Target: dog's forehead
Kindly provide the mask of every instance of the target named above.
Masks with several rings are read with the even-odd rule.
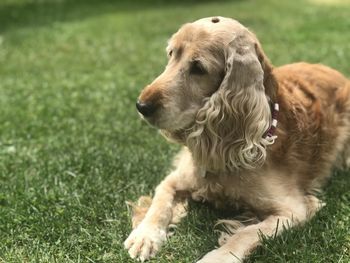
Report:
[[[237,21],[230,18],[227,18],[218,16],[216,17],[209,17],[200,19],[194,22],[183,25],[172,37],[169,42],[170,45],[176,46],[182,43],[199,43],[211,42],[214,40],[218,43],[224,44],[228,43],[233,39],[235,35],[240,34],[247,29]]]
[[[214,16],[216,17],[208,17],[197,20],[191,24],[205,27],[212,31],[229,30],[233,32],[238,32],[246,28],[236,20],[229,18],[218,16]]]
[[[170,42],[175,44],[178,43],[187,43],[198,42],[203,41],[209,38],[210,38],[210,34],[206,28],[195,25],[193,23],[189,23],[184,25],[171,37]]]

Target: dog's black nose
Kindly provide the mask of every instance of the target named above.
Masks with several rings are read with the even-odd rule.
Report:
[[[143,116],[148,117],[154,113],[156,109],[156,105],[155,105],[151,103],[145,103],[138,101],[136,103],[136,107],[137,109]]]

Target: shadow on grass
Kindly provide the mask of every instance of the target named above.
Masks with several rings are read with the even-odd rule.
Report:
[[[131,1],[117,0],[45,0],[38,2],[31,0],[32,1],[22,3],[19,1],[6,4],[0,4],[0,33],[2,33],[12,29],[27,27],[38,27],[56,22],[80,20],[92,16],[108,13],[137,12],[149,9],[164,8],[172,8],[176,6],[180,6],[189,7],[203,3],[211,3],[225,2],[229,0],[213,1],[215,0],[204,0],[200,1],[192,0],[138,0]],[[243,1],[241,0],[233,0],[236,1]]]

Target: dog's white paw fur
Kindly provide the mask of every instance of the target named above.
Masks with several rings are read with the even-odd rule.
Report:
[[[232,253],[229,252],[222,249],[215,249],[205,255],[201,260],[197,261],[197,263],[239,263],[243,262],[242,259],[240,259]]]
[[[138,258],[142,262],[155,256],[155,255],[166,240],[166,231],[158,228],[151,225],[143,224],[141,223],[138,227],[131,232],[128,238],[124,241],[124,246],[128,251],[131,258]]]

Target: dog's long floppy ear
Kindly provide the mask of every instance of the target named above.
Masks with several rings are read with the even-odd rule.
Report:
[[[265,93],[272,101],[276,101],[277,92],[278,88],[278,85],[273,73],[273,66],[268,58],[265,54],[260,44],[260,43],[257,42],[254,44],[256,53],[259,61],[264,72],[264,83]]]
[[[188,137],[187,143],[190,148],[194,148],[193,153],[195,160],[201,164],[206,166],[207,170],[228,170],[232,171],[242,169],[252,169],[262,165],[266,158],[266,153],[265,146],[271,142],[264,138],[264,133],[268,130],[271,119],[271,113],[268,99],[265,93],[264,80],[264,71],[258,57],[254,43],[247,35],[235,38],[228,46],[225,53],[225,62],[226,66],[224,78],[218,90],[206,102],[204,106],[198,113],[195,128]]]
[[[221,85],[220,89],[234,89],[238,91],[242,89],[252,87],[258,90],[264,90],[263,83],[264,75],[262,67],[255,52],[255,47],[249,43],[244,43],[245,41],[238,39],[234,39],[229,45],[225,51],[225,76]]]

